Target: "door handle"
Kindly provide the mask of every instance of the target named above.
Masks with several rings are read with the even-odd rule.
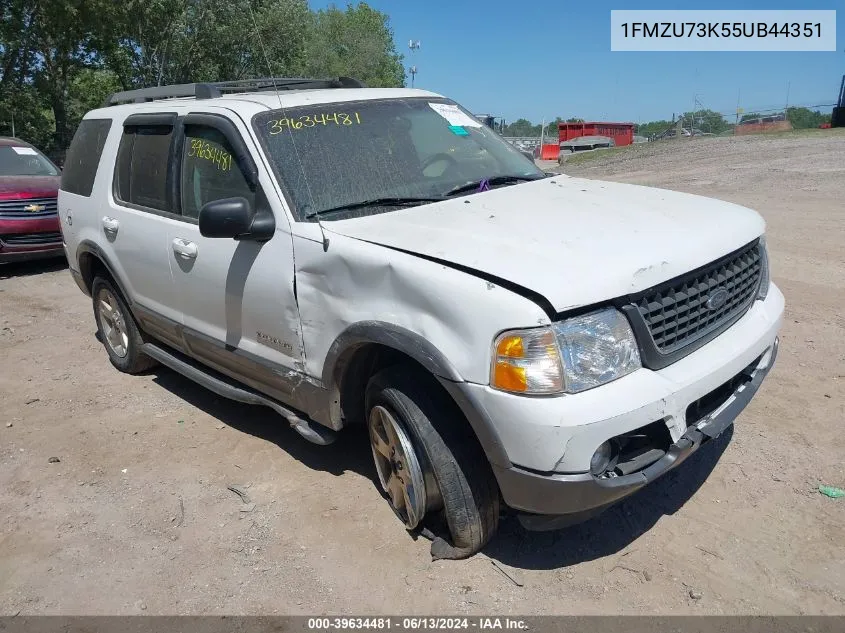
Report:
[[[198,249],[197,245],[190,241],[180,238],[176,238],[172,240],[172,246],[174,253],[185,259],[193,259],[197,257]]]
[[[105,215],[102,219],[102,226],[105,232],[111,235],[117,234],[119,227],[119,221],[115,219]]]

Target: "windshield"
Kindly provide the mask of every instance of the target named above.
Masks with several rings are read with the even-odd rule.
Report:
[[[253,124],[279,178],[292,202],[295,216],[300,220],[334,209],[327,219],[340,219],[394,210],[399,207],[384,202],[392,197],[422,204],[457,192],[466,193],[523,180],[542,178],[545,174],[520,152],[449,100],[417,97],[323,104],[276,110],[255,115]],[[361,205],[353,209],[342,209],[355,204]],[[470,185],[475,182],[482,183],[476,189]]]
[[[58,171],[49,160],[33,148],[22,146],[0,146],[0,176],[58,176]]]

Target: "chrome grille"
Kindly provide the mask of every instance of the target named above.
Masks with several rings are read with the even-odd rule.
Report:
[[[35,245],[56,243],[62,241],[62,236],[60,232],[40,232],[42,233],[0,235],[0,242],[9,245]]]
[[[743,249],[699,271],[670,281],[646,292],[636,303],[636,307],[660,353],[670,353],[681,349],[725,326],[743,314],[754,300],[761,280],[763,263],[759,243],[755,242]],[[723,298],[725,293],[716,293],[719,289],[727,292],[723,305],[708,305],[708,301],[716,294]]]
[[[0,200],[0,216],[5,217],[39,217],[57,214],[57,197],[50,197],[48,198],[31,198],[11,200]],[[44,208],[34,211],[28,208],[34,206]]]

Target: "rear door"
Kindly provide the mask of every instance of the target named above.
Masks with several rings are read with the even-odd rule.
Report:
[[[173,171],[174,133],[177,117],[175,112],[134,114],[124,121],[116,159],[112,195],[108,206],[98,219],[106,247],[114,252],[112,259],[133,303],[133,310],[146,330],[176,347],[181,347],[179,328],[180,313],[171,275],[168,236],[172,226],[179,223],[178,207],[174,202]]]
[[[180,122],[176,153],[178,157],[177,202],[181,211],[180,222],[169,226],[168,253],[187,346],[192,356],[284,402],[292,402],[292,393],[302,366],[302,347],[294,285],[293,249],[288,220],[265,169],[259,163],[257,184],[247,173],[255,171],[256,148],[243,122],[231,111],[212,107],[207,112],[189,114]],[[208,202],[231,197],[245,197],[253,207],[269,209],[275,217],[276,233],[266,242],[202,237],[197,220],[202,206]]]

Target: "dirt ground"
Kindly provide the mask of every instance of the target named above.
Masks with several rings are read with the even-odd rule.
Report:
[[[819,483],[845,486],[845,415],[845,134],[827,132],[770,138],[750,137],[667,142],[599,155],[563,167],[573,175],[653,185],[730,200],[759,210],[768,222],[773,275],[788,300],[779,363],[733,430],[691,458],[683,467],[590,522],[555,533],[530,534],[508,520],[484,553],[464,562],[430,561],[428,541],[410,539],[378,494],[366,438],[351,434],[327,449],[306,443],[271,411],[224,401],[165,368],[137,378],[117,373],[96,340],[90,303],[60,264],[39,263],[0,267],[0,614],[282,614],[305,613],[603,614],[607,613],[718,614],[845,614],[845,502],[818,494]],[[242,485],[248,504],[226,488]]]

